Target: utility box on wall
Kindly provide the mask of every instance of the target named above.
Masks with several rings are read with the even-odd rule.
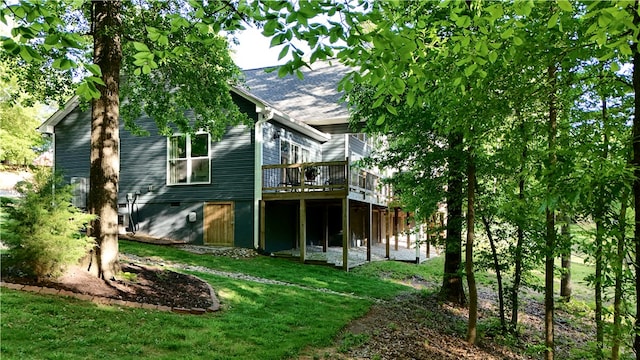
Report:
[[[188,215],[188,222],[192,223],[196,222],[197,218],[197,216],[196,212],[190,212]]]

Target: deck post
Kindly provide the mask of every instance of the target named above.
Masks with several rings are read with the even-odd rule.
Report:
[[[326,253],[327,251],[329,240],[329,222],[328,224],[329,218],[329,208],[327,204],[326,203],[324,207],[323,220],[323,252]]]
[[[299,229],[300,251],[300,259],[301,263],[305,263],[306,251],[306,202],[305,198],[300,200],[299,217]]]
[[[399,208],[396,207],[395,209],[394,207],[393,230],[395,242],[395,251],[398,251],[399,231],[398,226],[399,228]]]
[[[259,245],[261,250],[265,251],[266,249],[266,231],[265,226],[266,222],[265,217],[266,202],[264,200],[260,200],[260,218],[259,241]]]
[[[411,242],[410,235],[410,230],[411,226],[410,221],[410,213],[408,212],[406,212],[406,216],[405,225],[406,223],[405,229],[406,235],[407,249],[410,249]]]
[[[368,227],[367,248],[367,261],[371,263],[371,253],[373,237],[373,212],[372,203],[368,203],[368,212],[367,223]]]
[[[383,218],[382,220],[383,213],[381,209],[378,209],[377,213],[378,215],[376,224],[377,234],[377,239],[376,239],[378,243],[382,243],[382,239],[383,237],[382,233],[383,229]]]
[[[349,200],[346,196],[342,200],[342,219],[343,241],[343,267],[344,271],[349,271],[348,262],[348,255],[349,235],[350,231],[349,224]]]
[[[425,227],[426,248],[426,258],[429,259],[430,257],[430,245],[431,241],[430,236],[430,228],[429,223],[428,221]]]
[[[391,212],[388,208],[385,213],[385,233],[386,241],[385,246],[386,254],[385,256],[388,260],[390,257],[390,236]]]

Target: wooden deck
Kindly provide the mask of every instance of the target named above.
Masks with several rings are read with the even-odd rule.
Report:
[[[266,165],[262,166],[262,194],[264,200],[320,199],[338,199],[347,197],[356,200],[374,203],[378,205],[386,205],[390,196],[389,187],[382,184],[378,175],[370,171],[357,168],[347,161],[336,161],[332,162],[324,162]]]

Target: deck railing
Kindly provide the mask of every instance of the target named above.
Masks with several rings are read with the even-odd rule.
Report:
[[[269,192],[276,191],[282,192],[295,191],[325,191],[346,190],[349,169],[346,161],[336,161],[334,162],[323,162],[288,164],[266,165],[262,166],[263,178],[263,191]]]
[[[262,165],[263,192],[297,192],[320,191],[353,191],[358,192],[381,199],[385,199],[389,196],[388,187],[380,182],[379,176],[370,171],[350,166],[349,161],[335,161],[331,162],[320,162],[288,164]]]

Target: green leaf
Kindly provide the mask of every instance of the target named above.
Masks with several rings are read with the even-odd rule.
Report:
[[[385,114],[383,114],[379,116],[376,122],[376,126],[380,126],[384,124],[386,119],[386,118]]]
[[[524,43],[523,41],[520,37],[516,36],[513,39],[515,45],[519,46],[523,44]]]
[[[158,44],[159,44],[163,46],[167,46],[169,45],[169,41],[167,36],[163,35],[160,35],[158,39]]]
[[[407,105],[412,108],[415,103],[415,93],[411,91],[407,94]]]
[[[149,48],[144,43],[138,42],[133,42],[133,45],[135,49],[139,52],[150,52]]]
[[[398,114],[398,113],[395,107],[389,104],[387,104],[386,107],[387,111],[392,114],[397,116]]]
[[[561,14],[557,13],[554,13],[550,18],[547,24],[547,28],[552,28],[556,26],[558,22],[559,16]]]
[[[22,58],[28,63],[33,61],[33,58],[28,50],[28,47],[26,46],[21,47],[21,48],[19,53]]]
[[[141,70],[140,68],[136,68],[134,71],[134,75],[138,76],[141,75]]]
[[[513,35],[514,31],[512,28],[509,28],[500,35],[501,38],[503,39],[507,39],[511,37]]]
[[[275,34],[275,30],[277,25],[277,21],[273,19],[266,22],[263,28],[263,35],[268,37],[273,35]]]
[[[102,77],[102,75],[101,70],[99,66],[95,64],[86,64],[86,63],[82,65],[95,76],[98,77]]]
[[[476,69],[478,65],[474,63],[465,68],[464,72],[467,77],[471,76]]]
[[[49,34],[45,39],[44,43],[48,45],[54,45],[58,44],[59,40],[59,35],[55,34]]]
[[[381,97],[378,97],[374,103],[373,102],[372,108],[377,108],[381,106],[385,99],[383,96],[379,96]]]
[[[87,80],[96,84],[103,85],[101,86],[106,86],[106,85],[102,79],[98,77],[92,76],[91,76],[87,78]]]
[[[613,72],[618,72],[620,69],[620,67],[618,63],[616,62],[612,62],[610,66],[610,70]]]
[[[498,57],[498,55],[496,51],[491,51],[488,55],[489,61],[494,64]]]
[[[280,60],[285,57],[288,53],[289,51],[290,45],[287,44],[287,45],[283,47],[278,56],[278,60]]]
[[[278,77],[282,78],[286,76],[289,72],[288,67],[284,66],[280,66],[278,70]]]
[[[142,69],[143,74],[149,74],[151,71],[151,67],[148,65],[144,65],[143,64]]]
[[[272,38],[270,43],[270,47],[275,47],[280,45],[284,43],[285,38],[284,38],[283,34],[278,34]]]
[[[566,12],[572,12],[573,10],[573,8],[569,0],[557,0],[557,3],[561,10],[565,11]]]

